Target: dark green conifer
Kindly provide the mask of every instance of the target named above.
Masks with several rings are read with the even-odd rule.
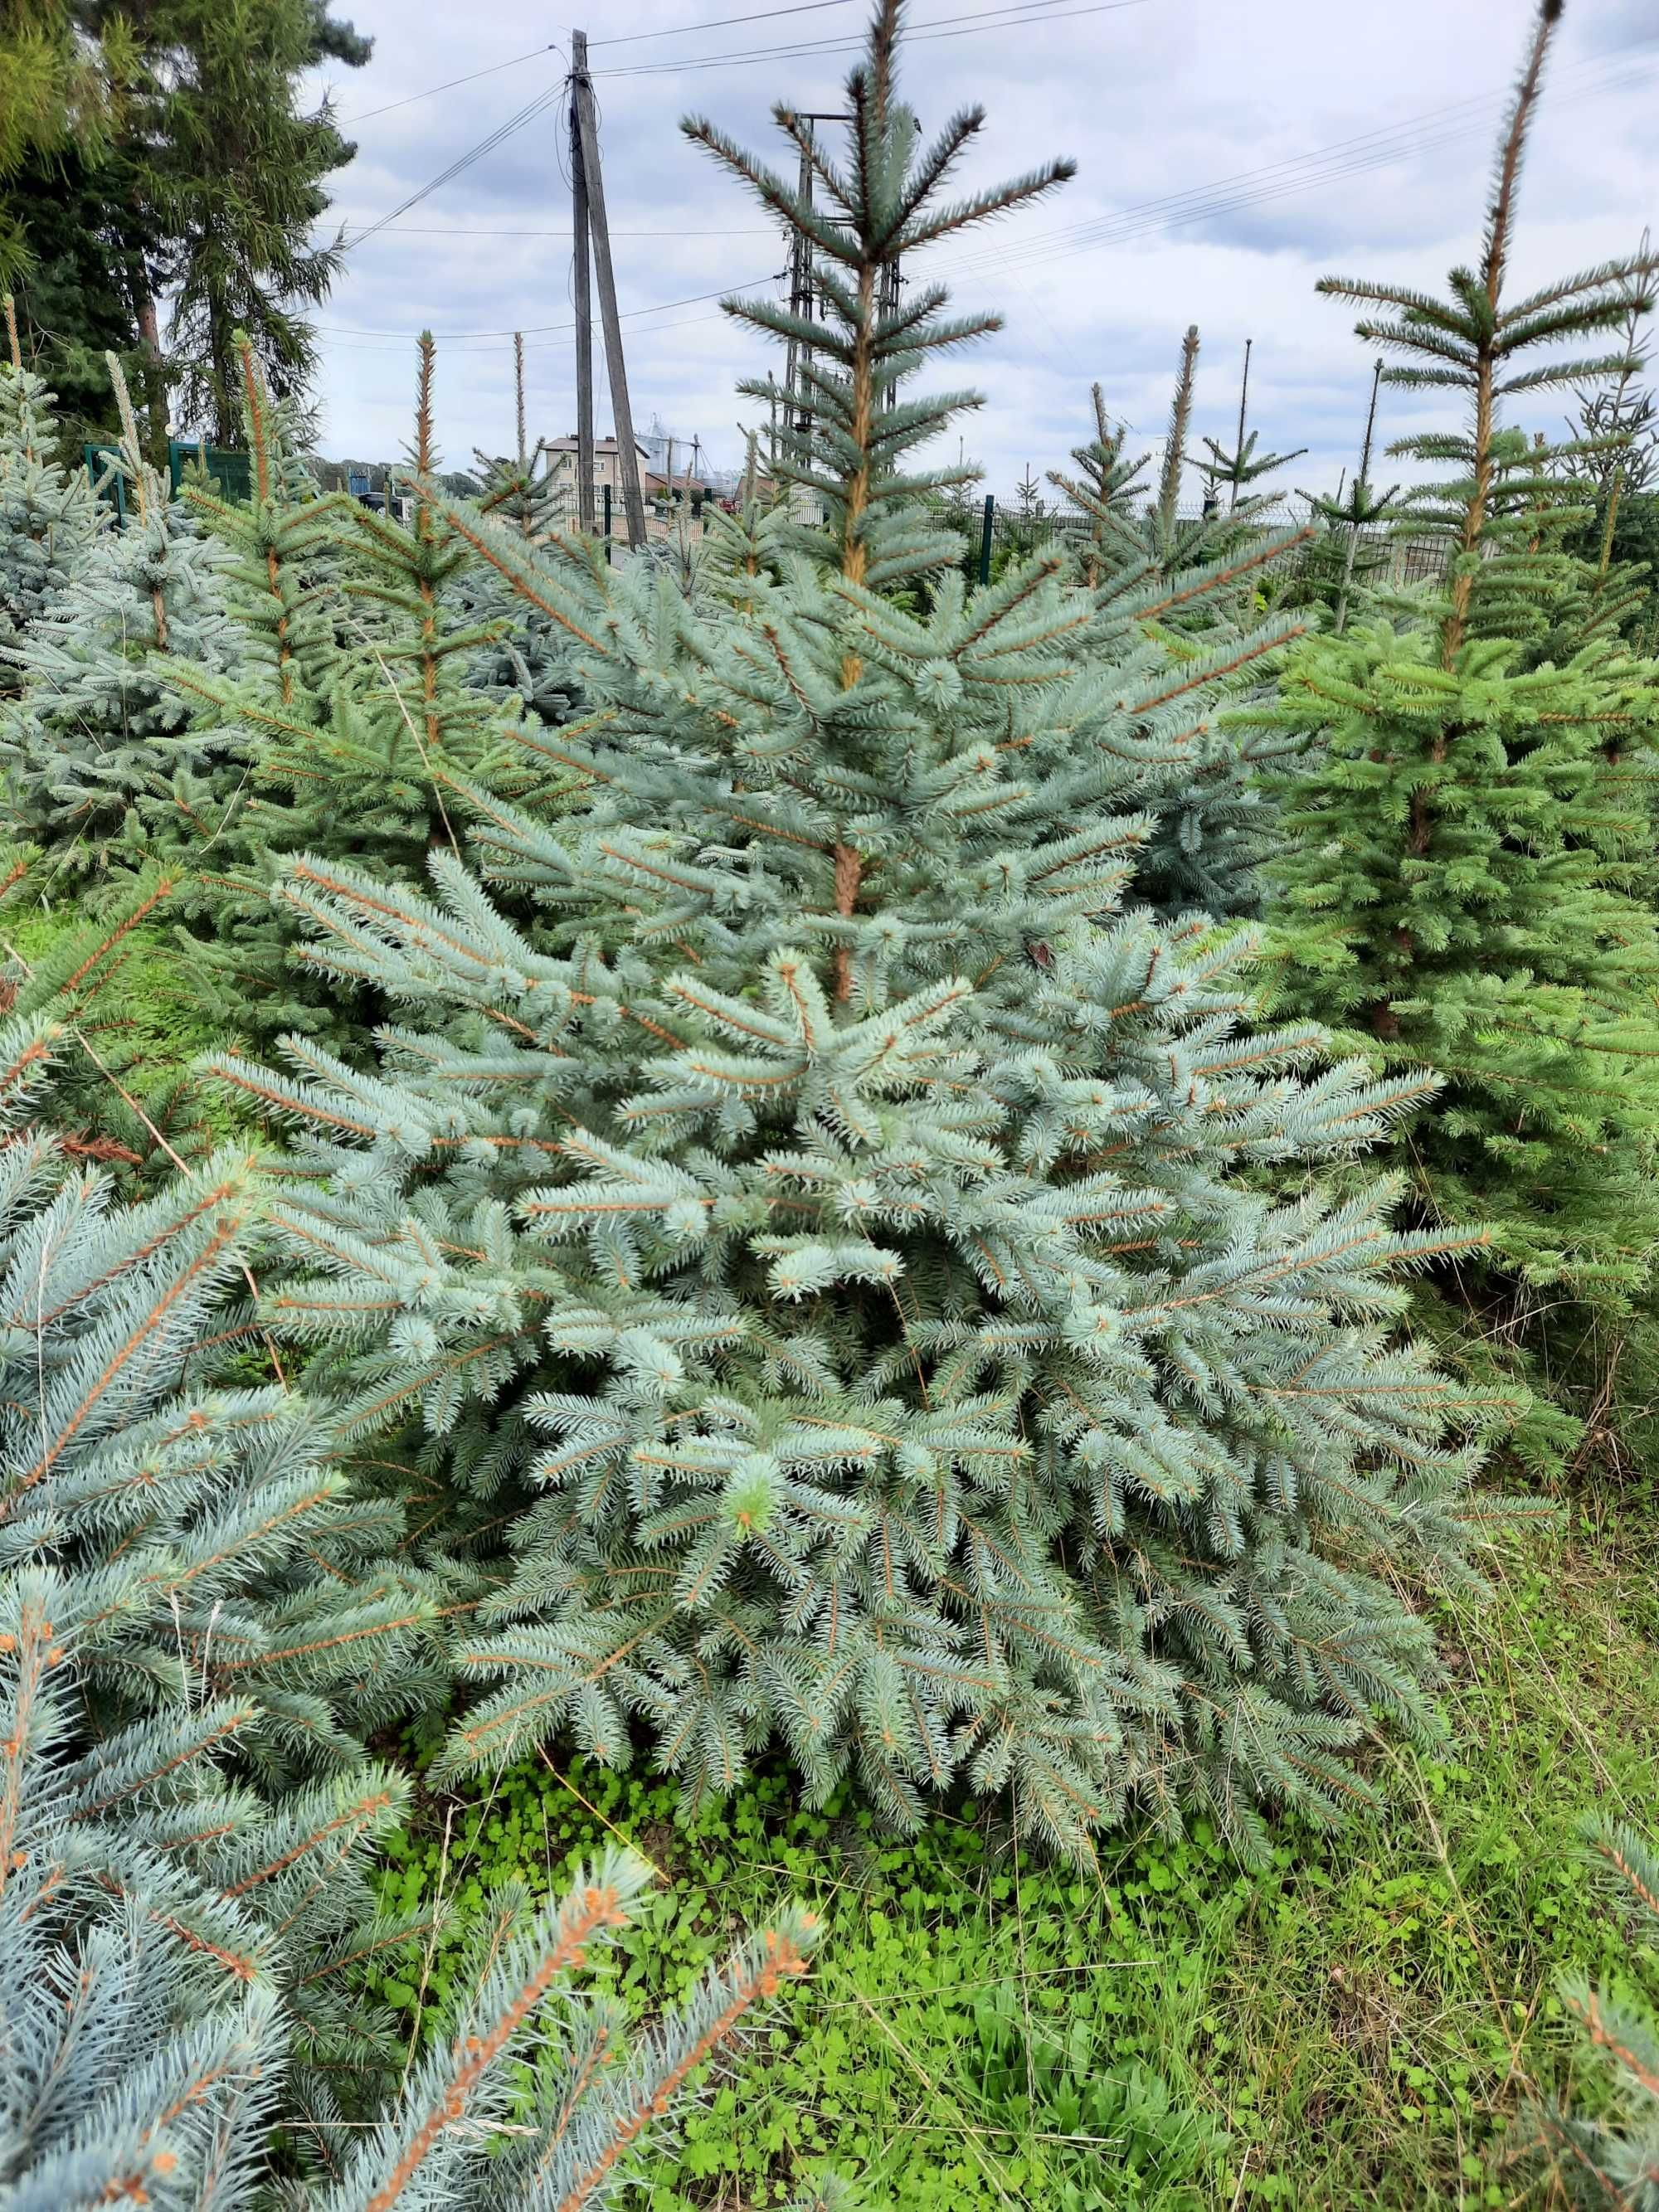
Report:
[[[1383,380],[1404,388],[1458,392],[1469,410],[1462,429],[1407,438],[1394,449],[1448,471],[1416,489],[1398,510],[1402,527],[1447,546],[1447,582],[1424,618],[1400,629],[1379,616],[1310,641],[1285,673],[1277,721],[1320,742],[1282,795],[1294,853],[1280,865],[1284,1006],[1338,1023],[1386,1070],[1431,1069],[1443,1087],[1413,1125],[1404,1154],[1418,1219],[1433,1232],[1485,1229],[1491,1258],[1463,1258],[1441,1280],[1460,1313],[1459,1356],[1478,1362],[1520,1342],[1540,1346],[1542,1312],[1567,1306],[1617,1332],[1648,1297],[1658,1237],[1659,946],[1653,915],[1627,886],[1647,838],[1647,809],[1619,787],[1613,764],[1650,753],[1659,702],[1656,672],[1600,630],[1559,659],[1551,657],[1563,597],[1579,571],[1559,544],[1560,486],[1546,449],[1504,421],[1514,398],[1619,374],[1625,352],[1564,357],[1560,346],[1616,335],[1655,271],[1650,259],[1606,264],[1510,301],[1505,290],[1522,156],[1559,4],[1545,0],[1504,137],[1480,265],[1453,270],[1444,297],[1393,285],[1330,278],[1320,289],[1368,307],[1359,335],[1395,359]],[[1522,1440],[1540,1454],[1563,1431],[1541,1408]]]

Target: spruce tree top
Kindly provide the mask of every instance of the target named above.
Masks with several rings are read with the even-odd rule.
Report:
[[[1443,296],[1396,285],[1338,276],[1321,280],[1321,293],[1382,309],[1355,325],[1359,337],[1399,359],[1383,370],[1383,382],[1406,389],[1460,392],[1468,402],[1468,426],[1461,432],[1423,434],[1398,441],[1389,452],[1453,471],[1420,487],[1397,513],[1401,524],[1446,542],[1451,556],[1439,638],[1440,665],[1451,669],[1468,637],[1522,636],[1536,618],[1539,604],[1563,584],[1560,566],[1540,560],[1534,540],[1540,507],[1559,503],[1560,483],[1550,467],[1566,450],[1503,427],[1504,403],[1524,394],[1600,384],[1637,366],[1628,348],[1564,357],[1559,347],[1619,333],[1650,306],[1659,260],[1644,245],[1636,255],[1598,264],[1511,301],[1504,296],[1522,166],[1551,38],[1564,13],[1564,0],[1544,0],[1499,148],[1479,264],[1452,268]]]
[[[896,97],[894,70],[901,9],[883,4],[872,22],[866,62],[848,81],[852,119],[845,167],[834,163],[806,121],[786,103],[774,106],[775,123],[809,161],[819,198],[807,198],[704,118],[690,118],[682,128],[753,190],[811,249],[824,319],[803,319],[769,302],[728,301],[733,318],[808,348],[806,427],[792,422],[780,433],[774,473],[821,501],[844,579],[871,589],[945,567],[960,551],[957,539],[926,527],[923,495],[960,481],[959,469],[907,469],[906,461],[979,398],[956,391],[902,398],[898,386],[931,356],[1000,329],[999,315],[945,316],[948,292],[939,283],[916,284],[896,312],[883,317],[878,306],[881,272],[937,243],[1042,198],[1075,173],[1070,160],[1053,160],[1010,184],[941,204],[939,192],[984,126],[986,111],[975,106],[954,116],[931,146],[923,146],[915,114]],[[748,396],[768,399],[769,386],[757,380],[739,387]],[[815,559],[823,555],[816,532],[797,539]]]
[[[1273,655],[1301,634],[1305,622],[1297,614],[1255,615],[1254,578],[1307,538],[1307,529],[1267,527],[1261,498],[1247,498],[1227,509],[1208,504],[1202,517],[1182,519],[1178,507],[1193,409],[1200,339],[1195,325],[1185,332],[1156,487],[1145,484],[1150,455],[1132,459],[1125,452],[1125,432],[1112,429],[1099,384],[1091,391],[1096,435],[1072,452],[1077,475],[1051,471],[1049,479],[1087,517],[1087,536],[1074,546],[1078,571],[1094,599],[1105,634],[1121,623],[1124,647],[1144,633],[1162,641],[1202,680],[1193,696],[1213,695],[1179,757],[1166,760],[1162,775],[1148,775],[1140,799],[1152,819],[1137,873],[1136,895],[1166,916],[1198,908],[1215,916],[1253,916],[1260,911],[1261,866],[1277,848],[1274,813],[1262,790],[1262,769],[1280,753],[1302,747],[1256,724],[1243,733],[1214,708],[1223,698],[1272,678]],[[1148,612],[1148,587],[1158,594]]]
[[[1183,598],[1162,617],[1171,629],[1228,627],[1228,601],[1212,588],[1192,592],[1189,588],[1202,570],[1231,569],[1214,581],[1231,584],[1277,558],[1306,533],[1295,528],[1267,530],[1261,519],[1270,502],[1260,495],[1209,508],[1198,518],[1182,518],[1179,510],[1183,471],[1191,459],[1188,447],[1200,337],[1196,325],[1185,332],[1155,490],[1144,483],[1151,454],[1131,458],[1126,452],[1126,431],[1112,429],[1099,384],[1091,390],[1096,435],[1072,452],[1077,475],[1051,470],[1048,479],[1088,517],[1089,532],[1081,565],[1089,587],[1108,599],[1141,590],[1149,581],[1182,579]]]

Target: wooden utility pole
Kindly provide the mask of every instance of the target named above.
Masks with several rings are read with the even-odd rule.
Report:
[[[527,538],[532,533],[532,519],[529,485],[530,467],[526,448],[526,416],[524,343],[522,332],[514,332],[514,360],[516,455],[521,530]]]
[[[885,264],[881,270],[878,305],[879,320],[885,322],[896,316],[900,303],[901,273],[899,262],[896,259]],[[887,386],[884,406],[890,411],[897,405],[898,386],[896,380]]]
[[[518,469],[522,476],[526,467],[526,425],[524,342],[522,333],[515,331],[514,335],[514,359],[516,445]]]
[[[584,228],[590,228],[599,286],[609,381],[630,548],[638,550],[646,544],[645,520],[610,241],[586,33],[573,31],[572,81],[574,115],[580,144],[586,200]],[[583,332],[578,330],[578,361],[580,374]],[[578,301],[582,297],[586,284],[579,278]],[[586,325],[591,344],[591,309]]]
[[[592,380],[592,345],[588,196],[573,76],[573,94],[568,115],[573,202],[574,302],[576,325],[577,447],[578,525],[581,532],[592,535],[596,526],[594,493],[595,465]],[[575,33],[576,66],[586,67],[586,34]]]
[[[1383,361],[1380,358],[1376,362],[1362,451],[1352,504],[1356,513],[1349,528],[1343,573],[1334,612],[1334,632],[1340,635],[1345,631],[1350,594],[1356,567],[1362,526],[1360,510],[1370,500],[1370,478],[1372,448]]]
[[[792,331],[787,340],[786,361],[786,386],[789,398],[787,428],[804,432],[811,427],[811,412],[807,398],[806,374],[810,368],[811,350],[804,338]],[[810,245],[804,229],[797,226],[792,241],[790,308],[791,319],[808,322],[812,319],[813,301]],[[813,173],[807,144],[801,145],[797,188],[800,200],[810,206],[813,195]],[[811,135],[811,118],[801,118],[806,125],[808,140]]]
[[[802,434],[811,430],[812,416],[810,377],[812,348],[807,337],[791,335],[787,343],[786,365],[787,427]],[[811,245],[804,230],[796,226],[791,240],[790,309],[792,316],[808,325],[815,319],[815,275]],[[798,171],[798,197],[808,209],[814,204],[815,177],[811,150],[817,122],[851,123],[855,118],[843,112],[796,112],[792,120],[805,128]]]

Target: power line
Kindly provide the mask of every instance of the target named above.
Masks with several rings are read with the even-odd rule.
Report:
[[[510,343],[514,336],[537,336],[574,330],[577,325],[573,322],[536,326],[522,325],[517,330],[434,332],[435,339],[448,345],[503,340]],[[638,317],[714,299],[720,299],[775,281],[772,271],[756,278],[720,287],[709,291],[625,312],[629,317]],[[391,331],[317,325],[313,327],[332,337],[410,343],[419,333],[410,331]]]
[[[729,319],[720,312],[678,318],[653,325],[644,336],[700,324],[719,323],[729,325]],[[372,340],[356,341],[348,338],[334,338],[330,344],[339,350],[380,351],[402,356],[405,347]],[[574,324],[549,327],[552,334],[525,347],[526,354],[565,350],[559,340],[576,329]],[[511,345],[461,346],[446,349],[446,359],[450,351],[461,355],[492,351],[505,359],[512,356]],[[628,310],[624,319],[641,317],[662,311],[655,309]]]
[[[1090,0],[1090,4],[1065,6],[1057,0],[1017,0],[1017,3],[977,12],[974,15],[921,18],[905,33],[905,46],[1029,24],[1063,21],[1152,4],[1152,0]],[[721,66],[750,66],[776,60],[805,58],[829,58],[837,54],[862,52],[863,40],[834,38],[762,49],[739,50],[717,55],[679,60],[634,64],[593,73],[611,79],[649,74],[675,75]]]
[[[343,251],[351,252],[495,149],[519,129],[552,104],[562,94],[562,85],[557,82],[544,88],[516,112],[392,209],[367,226],[347,242]]]
[[[1003,270],[1016,263],[1018,271],[1090,248],[1102,248],[1256,204],[1467,138],[1488,128],[1490,110],[1510,95],[1504,89],[1471,97],[1331,144],[1217,179],[1186,191],[1136,204],[1087,222],[981,252],[950,268],[952,279]],[[1580,64],[1597,69],[1597,76],[1556,95],[1555,106],[1601,94],[1632,74],[1621,64]]]
[[[1508,94],[1501,90],[1463,100],[1332,144],[1115,211],[1106,216],[959,264],[950,274],[957,279],[1001,269],[1016,252],[1019,269],[1131,241],[1139,237],[1237,210],[1374,167],[1400,157],[1468,137],[1487,127],[1484,112]],[[1558,94],[1557,104],[1595,95],[1623,80],[1647,73],[1602,63],[1593,78]],[[761,276],[739,285],[625,312],[633,319],[755,288],[770,280]],[[337,338],[407,343],[416,334],[318,325],[319,331]],[[485,348],[486,342],[510,342],[514,333],[506,331],[443,333],[447,344]],[[574,324],[532,326],[525,335],[560,334],[574,329]],[[1237,192],[1224,187],[1243,184],[1251,188]]]
[[[695,325],[713,323],[729,324],[729,319],[722,313],[718,312],[690,317],[678,317],[668,322],[653,325],[652,331],[644,335],[652,336],[661,331],[686,327]],[[562,350],[550,339],[535,347],[527,347],[526,351]],[[626,319],[655,313],[663,311],[659,309],[642,309],[627,312]],[[575,329],[574,322],[562,328],[565,335]]]
[[[1486,109],[1504,94],[1496,92],[1471,97],[1327,146],[1217,179],[1188,191],[1138,204],[1085,223],[1045,234],[1040,234],[1020,248],[1023,263],[1052,255],[1060,240],[1090,243],[1116,242],[1108,235],[1127,223],[1130,236],[1148,227],[1140,218],[1157,216],[1150,227],[1197,219],[1235,204],[1231,198],[1214,203],[1212,198],[1225,186],[1325,162],[1349,149],[1376,145],[1371,161],[1393,158],[1396,153],[1415,150],[1422,125],[1470,109]],[[370,238],[396,228],[407,234],[444,235],[444,230],[418,231],[416,227],[397,226],[395,219],[474,163],[545,107],[556,88],[549,88],[398,207],[368,224],[348,242],[352,252]],[[959,266],[962,272],[1001,265],[1006,248]],[[451,234],[569,236],[569,232],[457,231]],[[640,231],[628,234],[717,236],[720,231],[689,230],[682,233]],[[1139,0],[1112,0],[1112,5],[1139,4]],[[1425,145],[1439,142],[1432,133],[1419,142]],[[1038,0],[1038,4],[1053,4],[1053,0]]]
[[[1304,173],[1259,184],[1252,190],[1216,195],[1212,185],[1133,209],[1048,236],[1051,241],[1043,251],[1005,247],[944,271],[951,282],[1000,273],[1011,283],[1018,283],[1041,263],[1068,260],[1087,248],[1105,249],[1206,218],[1294,194],[1379,166],[1395,156],[1486,136],[1492,107],[1510,96],[1506,88],[1449,105],[1375,133],[1280,161],[1219,183],[1261,178],[1300,165]],[[1593,70],[1593,76],[1553,95],[1552,108],[1596,97],[1625,83],[1641,83],[1659,61],[1659,56],[1633,70],[1591,57],[1568,67],[1575,71]],[[1462,122],[1435,122],[1468,109],[1486,111]],[[1346,149],[1357,149],[1340,161],[1322,159]],[[1389,143],[1371,148],[1368,142],[1385,134]],[[1427,120],[1436,126],[1425,131],[1417,128]]]
[[[667,322],[654,325],[646,336],[654,336],[659,332],[703,324],[719,323],[729,326],[730,319],[722,313],[678,318]],[[562,350],[550,340],[533,347],[526,347],[526,352]],[[636,314],[657,312],[652,310],[632,311]],[[568,328],[574,330],[574,324]]]
[[[968,15],[926,18],[908,34],[912,40],[971,34],[985,29],[1005,28],[1016,22],[1063,20],[1151,4],[1151,0],[1092,0],[1085,6],[1056,7],[1056,0],[1013,0],[1013,3]],[[343,251],[352,252],[499,146],[506,138],[546,109],[561,88],[550,86],[401,203],[348,240]],[[661,73],[748,63],[822,51],[848,52],[859,50],[859,41],[814,41],[800,46],[694,59],[683,64],[641,64],[604,74],[617,76]],[[769,11],[749,20],[767,20],[772,15],[810,11],[809,6]],[[841,4],[841,0],[810,0],[810,6]],[[534,53],[562,50],[551,46],[532,50]]]
[[[697,33],[849,5],[853,0],[799,0],[799,4],[763,10],[757,13],[590,41],[591,47],[607,46]],[[562,51],[554,41],[379,106],[337,118],[341,125],[354,125],[481,79],[550,52]]]
[[[550,42],[524,53],[388,103],[379,107],[337,118],[340,125],[354,125],[502,70],[548,52],[560,51],[556,43]]]
[[[378,227],[377,234],[399,236],[559,239],[568,240],[574,235],[570,229],[475,228],[461,226],[424,227],[392,224]],[[723,239],[730,237],[777,236],[778,228],[776,224],[728,228],[719,227],[682,228],[612,228],[612,237]]]
[[[976,256],[950,270],[954,278],[1005,268],[1017,255],[1018,271],[1091,248],[1099,250],[1255,205],[1468,137],[1487,128],[1487,111],[1508,94],[1502,88],[1468,98],[1181,192],[1137,204],[1091,221]],[[353,247],[390,226],[394,218],[477,160],[544,107],[557,88],[543,92],[445,172],[349,242]],[[1589,60],[1573,66],[1595,74],[1557,95],[1557,104],[1595,96],[1624,82],[1641,80],[1652,67]],[[370,350],[408,343],[415,334],[319,325],[334,341]],[[758,287],[772,280],[762,276],[745,283],[625,312],[626,319],[637,319]],[[498,343],[511,343],[512,331],[448,332],[444,343],[465,349],[487,350]],[[568,236],[568,232],[467,231],[459,228],[415,234]],[[718,236],[765,234],[713,230],[635,232],[634,235]],[[1031,18],[1038,7],[1052,9],[1054,0],[1029,0],[1025,7],[993,12]],[[562,336],[576,327],[574,323],[532,327],[527,336]],[[719,315],[689,318],[660,329],[724,319]],[[1108,0],[1111,7],[1140,3],[1139,0]],[[1067,13],[1107,12],[1093,6]]]
[[[640,42],[647,40],[676,36],[812,12],[822,12],[827,8],[851,4],[853,0],[798,0],[798,4],[770,9],[757,13],[675,27],[664,27],[652,31],[589,40],[590,48]]]

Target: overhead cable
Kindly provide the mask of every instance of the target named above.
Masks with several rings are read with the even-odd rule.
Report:
[[[1105,248],[1250,207],[1467,139],[1489,129],[1491,110],[1510,97],[1507,88],[1499,88],[1353,137],[1224,177],[1185,191],[1134,204],[1080,223],[1000,243],[948,265],[951,280],[1011,269],[1021,271],[1090,249]],[[1596,96],[1651,71],[1652,61],[1632,72],[1622,61],[1596,63],[1592,78],[1556,94],[1553,106]]]
[[[470,347],[503,340],[508,346],[516,336],[531,337],[574,330],[574,322],[542,325],[522,325],[517,330],[433,332],[434,339],[447,346]],[[623,312],[623,319],[659,313],[679,307],[733,295],[775,281],[775,273],[771,272],[736,284],[726,284],[707,292]],[[316,325],[314,329],[330,337],[410,343],[421,333],[412,331],[395,331]]]
[[[547,52],[562,51],[554,41],[479,70],[374,108],[336,118],[337,125],[343,127],[359,124],[517,65]]]
[[[678,36],[808,13],[821,12],[830,8],[854,4],[854,0],[796,0],[796,3],[740,15],[681,25],[659,27],[649,31],[589,40],[590,49]]]
[[[1088,5],[1066,4],[1066,0],[1013,0],[1013,3],[964,15],[921,17],[905,31],[905,46],[932,40],[977,34],[981,32],[1075,19],[1152,4],[1152,0],[1088,0]],[[744,67],[779,60],[863,52],[863,40],[833,38],[766,48],[738,50],[713,56],[630,64],[592,72],[597,77],[618,78],[653,75],[672,76],[718,67]]]
[[[349,253],[500,146],[504,141],[562,96],[562,80],[546,87],[501,125],[392,209],[346,240],[343,250]]]

